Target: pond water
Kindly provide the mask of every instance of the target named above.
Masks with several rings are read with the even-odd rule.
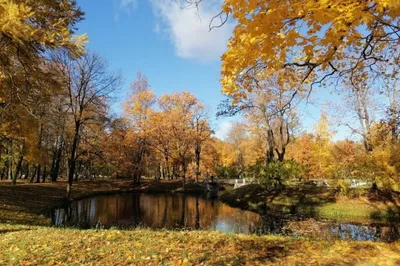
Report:
[[[152,195],[148,194],[120,194],[116,195],[98,196],[76,201],[64,208],[55,209],[53,216],[53,224],[58,225],[72,226],[82,228],[108,228],[115,227],[125,229],[140,227],[159,229],[198,230],[216,230],[233,233],[255,234],[281,234],[331,239],[335,238],[344,239],[382,241],[392,241],[400,239],[400,224],[383,225],[361,225],[337,223],[323,223],[315,221],[297,221],[271,214],[262,216],[256,213],[231,207],[215,199],[210,199],[200,196],[189,196],[181,194]]]

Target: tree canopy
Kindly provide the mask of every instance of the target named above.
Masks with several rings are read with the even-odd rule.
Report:
[[[232,96],[236,99],[246,97],[247,93],[256,87],[261,72],[263,78],[278,74],[278,81],[282,86],[286,83],[291,84],[290,89],[297,90],[303,84],[312,85],[325,83],[328,77],[339,78],[346,75],[357,76],[359,80],[366,75],[364,70],[381,71],[375,66],[382,62],[389,66],[398,64],[399,52],[398,48],[400,27],[399,23],[400,5],[399,1],[393,0],[382,0],[360,1],[356,0],[334,1],[321,0],[317,1],[301,1],[297,0],[285,1],[276,0],[268,1],[261,1],[253,0],[247,1],[225,0],[222,8],[224,12],[231,15],[237,22],[233,35],[228,44],[228,50],[222,57],[222,73],[221,81],[224,93]]]

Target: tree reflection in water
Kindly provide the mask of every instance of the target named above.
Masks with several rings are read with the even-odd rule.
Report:
[[[199,196],[188,196],[181,194],[152,195],[148,194],[123,194],[119,195],[100,196],[76,201],[66,208],[55,210],[53,217],[54,224],[59,225],[75,226],[81,228],[106,228],[115,227],[127,229],[139,227],[193,230],[216,230],[227,232],[250,234],[281,234],[300,235],[321,238],[335,238],[361,240],[386,241],[392,241],[400,238],[398,224],[382,226],[373,225],[368,226],[334,223],[325,223],[309,221],[305,224],[301,221],[294,221],[289,217],[267,212],[262,216],[256,213],[231,207],[217,200],[204,198]],[[288,223],[298,225],[288,229]],[[312,230],[303,230],[311,227]]]
[[[213,199],[209,200],[199,196],[186,196],[182,194],[165,195],[133,194],[122,194],[124,195],[101,196],[85,199],[74,202],[65,209],[56,209],[54,215],[54,223],[58,225],[70,225],[82,228],[98,227],[107,228],[113,227],[128,228],[140,226],[142,227],[176,229],[214,229],[228,232],[247,233],[252,233],[257,226],[261,223],[261,216],[255,213],[234,208]]]

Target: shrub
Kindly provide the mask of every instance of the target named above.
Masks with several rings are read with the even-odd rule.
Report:
[[[258,180],[261,184],[269,188],[283,188],[287,182],[295,179],[299,179],[304,174],[304,170],[302,166],[297,163],[293,161],[286,161],[282,162],[276,162],[265,164],[257,164],[250,167],[246,174],[247,177],[254,178]]]

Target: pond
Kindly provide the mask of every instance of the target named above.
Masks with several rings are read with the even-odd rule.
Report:
[[[382,225],[359,225],[344,223],[328,223],[309,220],[305,221],[296,220],[271,214],[263,216],[253,212],[231,207],[216,199],[199,196],[190,196],[182,194],[164,194],[160,195],[144,194],[121,194],[115,195],[99,196],[73,201],[68,207],[55,209],[53,215],[53,224],[84,228],[109,228],[114,227],[124,229],[129,229],[139,227],[158,229],[191,230],[216,230],[230,233],[257,234],[280,234],[329,239],[342,239],[384,241],[392,241],[400,239],[400,224]]]

